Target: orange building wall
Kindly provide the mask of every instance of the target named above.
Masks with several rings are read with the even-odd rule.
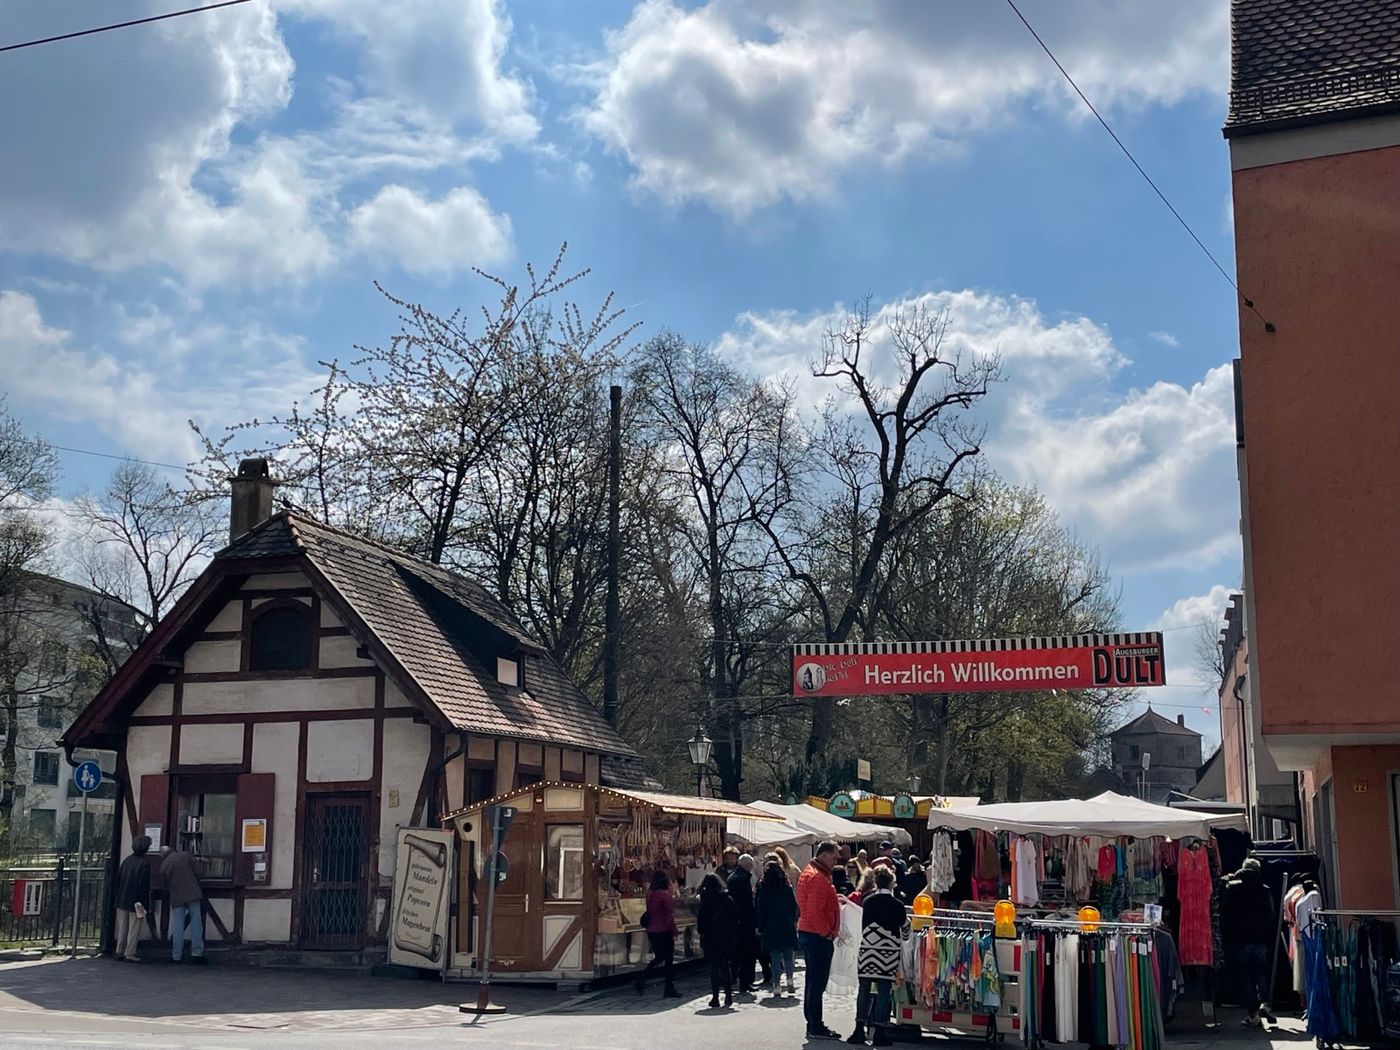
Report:
[[[1331,752],[1337,831],[1340,907],[1350,909],[1393,909],[1397,907],[1397,895],[1395,861],[1396,851],[1390,795],[1390,773],[1400,773],[1400,746],[1336,747]]]
[[[1238,677],[1247,673],[1248,669],[1244,656],[1245,646],[1239,646],[1236,651],[1234,662],[1226,676],[1219,693],[1219,708],[1221,727],[1221,754],[1223,765],[1227,800],[1236,803],[1245,803],[1248,797],[1244,747],[1245,726],[1240,703],[1234,694],[1233,687]]]
[[[1400,731],[1400,680],[1393,668],[1400,632],[1400,362],[1400,147],[1236,171],[1233,178],[1239,283],[1278,329],[1270,335],[1251,311],[1241,308],[1242,373],[1255,615],[1259,650],[1254,659],[1265,733]]]

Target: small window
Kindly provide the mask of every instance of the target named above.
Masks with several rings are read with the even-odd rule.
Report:
[[[62,706],[56,697],[42,696],[38,700],[36,717],[40,728],[54,729],[62,728],[63,720]]]
[[[34,773],[33,780],[34,784],[51,785],[57,785],[59,774],[59,756],[51,752],[36,752],[34,756]]]
[[[500,683],[512,688],[517,688],[522,685],[521,676],[521,662],[516,658],[497,657],[497,678]]]
[[[311,668],[312,660],[312,631],[309,608],[304,610],[287,606],[277,606],[257,615],[252,624],[250,644],[249,669],[255,671],[298,670]]]
[[[1129,756],[1131,760],[1137,760],[1140,756],[1139,746],[1134,744],[1129,746]]]
[[[466,805],[470,805],[481,802],[494,797],[495,793],[496,774],[494,766],[490,767],[469,767],[467,774],[467,797],[465,801]]]
[[[582,900],[583,893],[584,843],[583,827],[579,825],[555,825],[548,828],[546,860],[546,900]]]
[[[51,808],[36,808],[30,810],[28,815],[30,836],[37,842],[54,843],[56,828],[56,811]]]

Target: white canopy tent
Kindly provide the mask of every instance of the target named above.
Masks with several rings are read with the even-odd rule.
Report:
[[[901,847],[912,846],[912,837],[904,828],[847,820],[806,804],[785,805],[763,801],[756,801],[748,804],[754,808],[785,818],[804,830],[816,836],[817,840],[827,839],[840,843],[876,842],[888,840]]]
[[[820,836],[802,827],[794,821],[785,817],[775,821],[759,821],[740,818],[730,818],[727,822],[727,838],[741,842],[755,850],[766,850],[780,845],[791,851],[797,848],[812,845],[819,841]]]
[[[1105,792],[1093,798],[1017,803],[998,803],[968,808],[937,809],[930,814],[929,827],[962,830],[1008,831],[1023,835],[1036,834],[1061,835],[1071,834],[1094,835],[1109,838],[1124,836],[1140,837],[1205,838],[1213,828],[1247,830],[1247,823],[1243,815],[1201,812],[1158,805],[1112,792]],[[755,807],[766,808],[763,803],[755,803]]]

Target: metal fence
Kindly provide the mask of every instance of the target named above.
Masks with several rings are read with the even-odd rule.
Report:
[[[58,852],[50,851],[0,852],[0,949],[49,946],[72,943],[76,910],[78,944],[91,946],[101,943],[109,872],[109,852]]]

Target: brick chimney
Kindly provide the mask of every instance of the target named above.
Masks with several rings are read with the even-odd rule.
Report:
[[[1185,727],[1185,721],[1184,714],[1178,714],[1177,719],[1178,726]]]
[[[230,543],[235,541],[269,518],[273,511],[273,496],[277,483],[270,477],[268,461],[264,458],[250,458],[241,461],[237,473],[231,480],[230,531]]]

